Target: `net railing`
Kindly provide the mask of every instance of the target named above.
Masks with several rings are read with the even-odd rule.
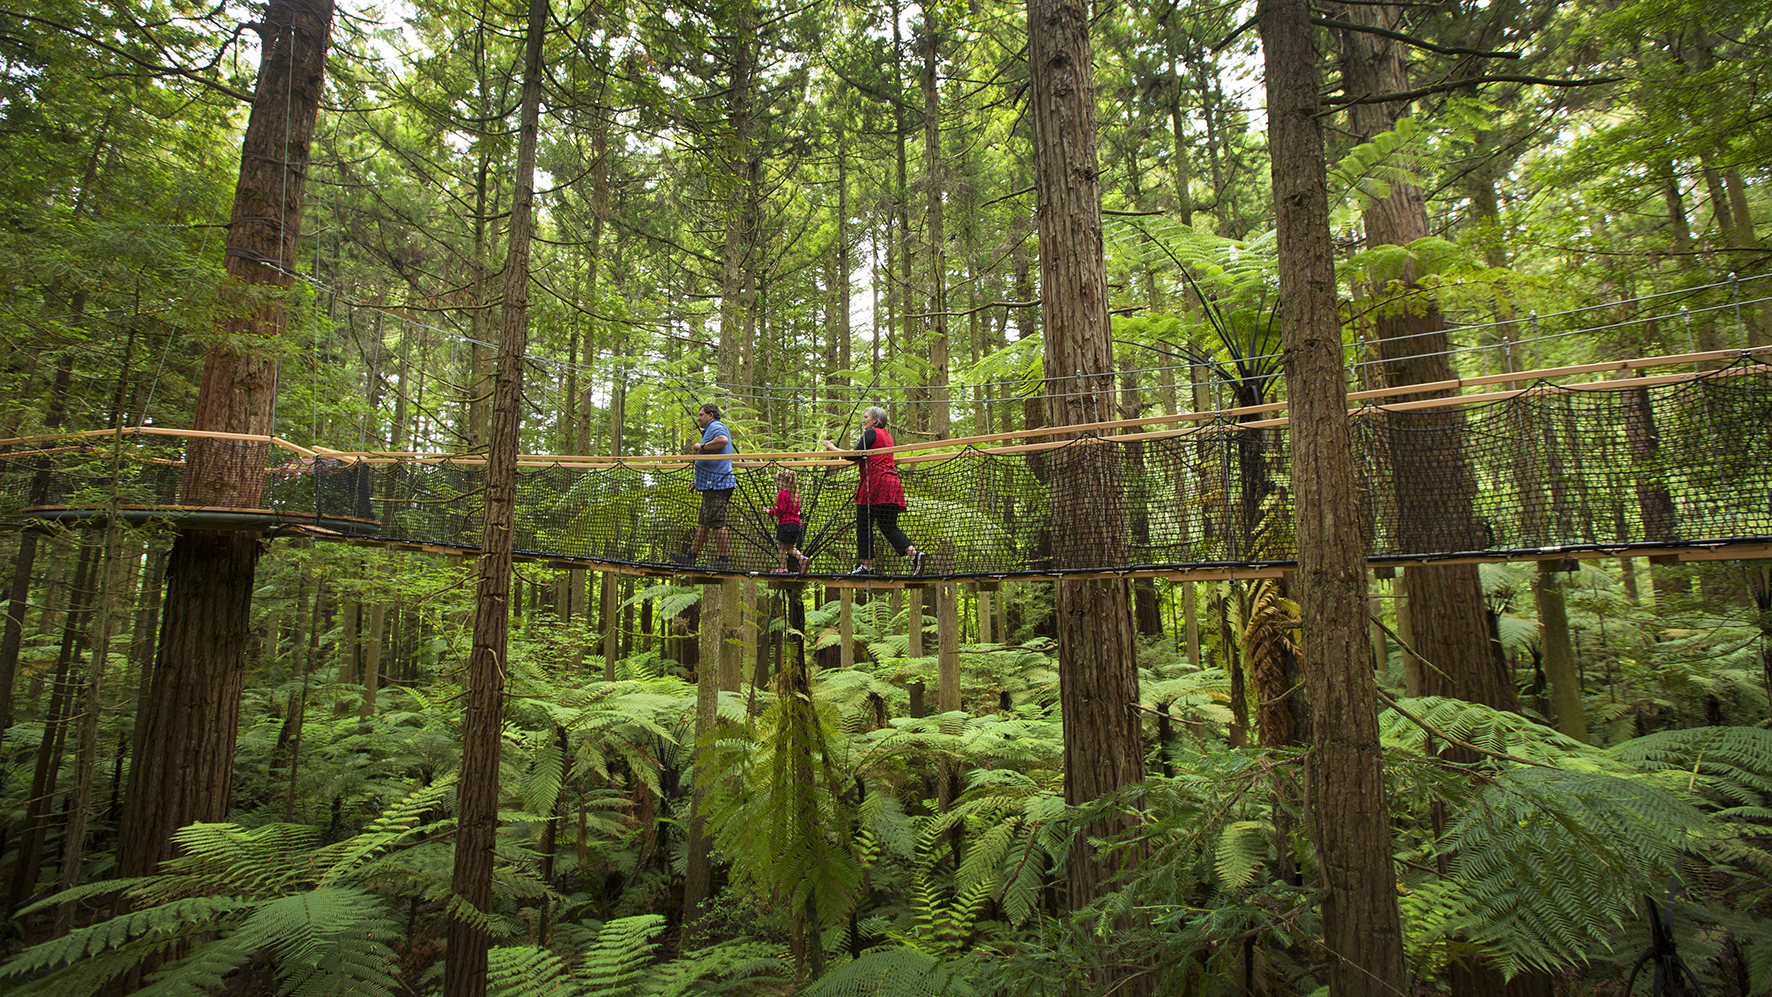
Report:
[[[1745,357],[1729,367],[1699,374],[1564,386],[1546,383],[1472,399],[1419,400],[1360,408],[1351,420],[1360,520],[1369,556],[1378,562],[1457,557],[1524,557],[1558,551],[1630,551],[1772,540],[1772,369]],[[1177,431],[1141,432],[1134,426],[1068,440],[935,451],[923,446],[895,448],[907,502],[898,523],[926,556],[925,575],[983,576],[1289,565],[1296,561],[1289,424],[1262,412],[1214,416]],[[259,442],[266,454],[259,527],[303,527],[320,535],[468,550],[480,543],[486,464],[474,457],[335,454]],[[522,556],[672,570],[695,529],[700,503],[688,457],[526,460],[518,475],[515,547]],[[0,446],[0,520],[18,526],[37,520],[102,519],[113,510],[129,510],[139,519],[194,511],[186,501],[186,437],[124,432]],[[856,474],[853,465],[825,454],[740,455],[729,515],[731,571],[767,572],[779,564],[774,536],[775,470],[796,468],[812,573],[842,573],[856,564]],[[908,560],[876,536],[877,570],[886,575],[910,573]]]

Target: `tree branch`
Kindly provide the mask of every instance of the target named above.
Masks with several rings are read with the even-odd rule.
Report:
[[[37,15],[0,7],[0,13],[24,21],[33,21],[74,37],[149,71],[153,75],[185,78],[250,105],[253,101],[252,95],[235,89],[185,67],[156,64],[80,29]],[[230,43],[249,25],[237,27],[230,38]]]
[[[1409,45],[1445,55],[1467,55],[1485,58],[1520,59],[1521,53],[1477,50],[1455,46],[1443,46],[1399,32],[1375,26],[1318,17],[1312,17],[1311,23],[1318,26],[1341,30],[1375,35],[1402,42]]]
[[[1452,80],[1410,91],[1355,97],[1325,97],[1323,103],[1334,106],[1412,101],[1425,96],[1462,89],[1469,86],[1487,83],[1503,82],[1562,87],[1581,87],[1601,85],[1620,81],[1625,78],[1619,76],[1572,80],[1508,74],[1498,74]]]

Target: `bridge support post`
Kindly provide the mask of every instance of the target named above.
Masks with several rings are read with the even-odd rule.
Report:
[[[853,617],[854,597],[854,590],[849,588],[839,589],[840,611],[840,666],[846,669],[853,667],[855,662],[854,643],[854,621]]]

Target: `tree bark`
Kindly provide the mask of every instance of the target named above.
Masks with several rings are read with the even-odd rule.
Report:
[[[752,232],[750,207],[754,183],[751,169],[753,133],[755,127],[756,51],[757,42],[756,15],[752,0],[739,0],[731,38],[732,49],[727,100],[723,181],[727,186],[721,289],[720,339],[717,350],[718,379],[729,387],[743,380],[750,284],[754,281],[754,267],[750,265]]]
[[[1386,441],[1398,512],[1398,543],[1410,553],[1453,552],[1487,547],[1473,512],[1474,482],[1462,456],[1463,413],[1451,408],[1386,415]],[[1439,669],[1424,676],[1426,694],[1458,697],[1513,710],[1517,702],[1510,676],[1498,673],[1488,640],[1480,578],[1475,564],[1406,567],[1415,648]],[[1399,299],[1379,312],[1375,322],[1387,381],[1391,386],[1451,380],[1450,346],[1436,301],[1417,288],[1413,266],[1405,266],[1397,282],[1375,292]],[[1344,31],[1343,84],[1350,97],[1408,90],[1408,75],[1396,42],[1373,33]],[[1405,245],[1430,234],[1424,195],[1414,183],[1393,182],[1388,197],[1373,201],[1363,213],[1367,246]],[[1402,103],[1350,105],[1350,120],[1355,136],[1364,141],[1392,129],[1408,110]],[[1386,5],[1348,4],[1341,13],[1349,22],[1393,30],[1398,22],[1397,8]],[[1447,391],[1412,397],[1443,397]]]
[[[518,443],[522,412],[523,368],[528,326],[529,260],[535,196],[534,177],[542,77],[542,47],[549,9],[547,0],[530,0],[526,33],[518,149],[509,228],[486,478],[486,499],[477,584],[473,642],[467,669],[468,694],[463,727],[463,756],[457,806],[458,825],[452,883],[455,902],[490,915],[498,805],[503,702],[513,557]],[[484,997],[490,935],[460,910],[450,911],[444,985],[445,997]]]
[[[943,200],[945,193],[944,165],[940,143],[940,107],[937,75],[941,34],[936,18],[936,4],[923,2],[924,56],[922,76],[925,150],[926,228],[928,244],[929,295],[926,306],[930,365],[929,382],[930,400],[928,429],[933,439],[946,439],[950,434],[949,381],[950,348],[946,280],[946,263]]]
[[[171,832],[195,821],[222,821],[227,815],[250,622],[250,604],[261,541],[257,534],[192,531],[180,532],[169,555],[162,632],[152,686],[138,710],[141,749],[134,759],[120,838],[118,873],[125,877],[148,874],[171,853]],[[247,127],[223,265],[231,278],[244,283],[286,288],[292,281],[311,136],[319,104],[333,12],[333,0],[271,0],[258,27],[265,51]],[[224,340],[207,354],[191,424],[197,429],[271,435],[277,382],[275,353],[252,345],[279,337],[288,314],[280,295],[252,313],[223,321]],[[260,505],[267,446],[214,440],[191,440],[182,500],[189,505],[252,508]]]
[[[1307,771],[1313,835],[1326,884],[1322,910],[1330,992],[1335,997],[1383,997],[1408,992],[1376,707],[1376,689],[1366,637],[1366,574],[1355,489],[1325,184],[1326,168],[1308,0],[1259,0],[1258,17],[1266,62],[1269,133],[1280,261],[1280,303],[1288,392],[1293,415],[1292,464],[1300,568],[1297,576],[1313,743]]]
[[[1107,308],[1089,9],[1081,0],[1053,0],[1028,4],[1029,52],[1043,325],[1045,329],[1047,416],[1052,425],[1071,425],[1112,419],[1115,369]],[[1060,580],[1057,600],[1061,708],[1064,722],[1066,804],[1080,804],[1142,781],[1144,773],[1132,607],[1126,581]],[[1120,450],[1108,444],[1085,440],[1048,458],[1054,515],[1075,526],[1053,536],[1053,553],[1059,569],[1124,564],[1125,551]],[[1103,895],[1117,870],[1088,840],[1111,835],[1127,826],[1123,815],[1091,828],[1075,842],[1067,868],[1070,906],[1078,910]],[[1153,978],[1135,965],[1120,963],[1104,968],[1100,988],[1129,997],[1150,993]],[[1136,862],[1138,856],[1127,850],[1117,861]]]

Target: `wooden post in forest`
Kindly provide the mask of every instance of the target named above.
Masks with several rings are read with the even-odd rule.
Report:
[[[945,714],[962,710],[959,656],[960,633],[957,584],[944,580],[935,584],[938,637],[938,667],[937,712]],[[942,764],[938,796],[941,810],[946,811],[959,793],[958,760],[946,759]]]
[[[924,589],[920,587],[914,587],[906,590],[907,620],[907,657],[914,659],[924,657],[924,638],[923,623]]]
[[[746,628],[747,609],[742,598],[741,584],[738,579],[727,578],[721,582],[718,591],[725,623],[721,636],[718,677],[719,689],[726,692],[739,692],[742,680],[743,662],[747,650],[743,638]]]
[[[851,668],[855,665],[854,639],[854,590],[849,588],[839,589],[840,611],[839,629],[840,633],[840,666],[846,669]]]
[[[1534,588],[1542,633],[1545,671],[1552,687],[1552,701],[1557,729],[1569,737],[1586,742],[1589,736],[1583,705],[1583,692],[1572,646],[1564,596],[1560,578],[1562,567],[1557,561],[1539,561]]]
[[[1312,743],[1306,769],[1311,825],[1325,888],[1321,906],[1329,988],[1333,997],[1385,997],[1408,992],[1376,702],[1377,690],[1367,641],[1366,568],[1356,500],[1328,211],[1320,93],[1312,36],[1310,0],[1259,0],[1257,16],[1265,55],[1269,134],[1279,257],[1279,305],[1292,424],[1293,480],[1299,560],[1297,575]]]
[[[182,530],[168,555],[163,624],[148,692],[138,705],[137,739],[119,837],[117,872],[124,877],[149,875],[172,853],[171,834],[193,821],[225,821],[232,794],[231,780],[250,631],[251,597],[262,538],[256,533]],[[255,28],[263,38],[263,57],[242,148],[241,166],[226,242],[224,266],[230,277],[245,284],[287,289],[293,282],[310,143],[322,89],[333,13],[333,0],[270,0]],[[274,293],[255,311],[223,320],[223,337],[206,355],[191,422],[193,429],[271,435],[277,384],[277,352],[267,345],[282,333],[287,317],[286,299]],[[190,441],[182,499],[188,505],[251,508],[260,507],[268,445],[219,440]]]
[[[542,70],[542,46],[548,10],[547,0],[529,0],[517,158],[513,187],[486,473],[486,496],[477,585],[473,641],[467,668],[467,695],[463,728],[463,753],[457,800],[457,829],[451,890],[457,903],[490,916],[498,812],[499,780],[515,522],[518,440],[522,414],[523,370],[528,321],[529,261],[535,195],[534,181]],[[446,997],[484,997],[491,936],[479,922],[453,909],[449,918],[443,992]]]
[[[685,939],[694,938],[697,923],[704,914],[712,886],[711,837],[706,826],[706,794],[713,778],[712,749],[702,741],[710,735],[718,720],[719,679],[724,623],[722,587],[719,583],[705,583],[701,586],[700,637],[700,662],[696,671],[696,710],[693,784],[686,841],[687,855],[683,917]]]

